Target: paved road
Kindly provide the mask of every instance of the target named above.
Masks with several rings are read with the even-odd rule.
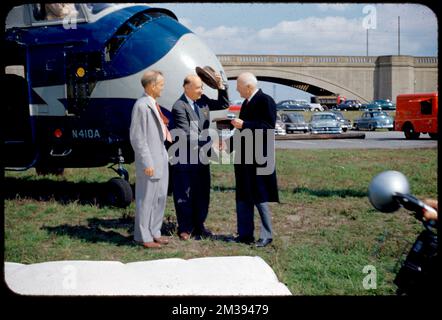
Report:
[[[371,149],[375,148],[386,149],[423,148],[437,148],[437,140],[431,140],[428,134],[422,135],[416,140],[406,140],[402,132],[390,131],[377,131],[373,132],[369,131],[359,131],[365,133],[365,139],[349,139],[299,140],[282,140],[276,141],[276,148],[297,149]]]

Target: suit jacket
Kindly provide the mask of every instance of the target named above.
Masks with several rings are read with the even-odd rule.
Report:
[[[146,94],[137,100],[133,108],[130,129],[130,141],[135,154],[135,163],[137,172],[142,178],[144,175],[144,169],[150,167],[154,167],[154,174],[150,179],[159,179],[163,176],[165,168],[168,166],[163,164],[168,162],[168,157],[164,142],[165,138],[163,133],[162,124],[162,120],[155,105],[154,99]]]
[[[210,124],[210,111],[226,109],[229,105],[227,90],[218,90],[218,100],[208,98],[204,93],[196,102],[199,109],[199,117],[187,100],[186,96],[183,94],[175,103],[172,109],[174,128],[182,129],[186,133],[187,141],[190,148],[190,132],[197,133],[198,135],[204,130],[209,128]],[[206,140],[198,141],[197,145],[200,147],[207,144],[210,140],[210,136]]]
[[[218,90],[218,99],[216,100],[208,98],[204,93],[196,102],[199,108],[199,117],[188,102],[184,93],[174,104],[172,110],[175,128],[181,128],[189,135],[190,133],[191,123],[194,122],[198,125],[198,130],[199,134],[203,130],[209,128],[210,124],[210,115],[209,111],[226,109],[229,105],[229,102],[226,90]]]
[[[257,168],[264,165],[259,165],[254,160],[252,164],[245,164],[245,158],[246,142],[242,140],[241,149],[242,160],[239,164],[235,164],[236,196],[237,201],[252,201],[256,203],[267,202],[279,202],[279,198],[276,175],[276,169],[269,175],[257,175]],[[263,156],[274,156],[273,150],[267,150],[266,130],[274,130],[276,119],[276,105],[273,99],[264,93],[259,89],[249,102],[244,101],[240,111],[239,118],[244,121],[242,129],[237,130],[235,134],[240,134],[243,130],[248,129],[252,131],[254,139],[256,129],[264,129],[263,150]],[[234,148],[233,141],[235,136],[230,139],[229,148]],[[235,159],[235,163],[239,163],[239,159]],[[253,155],[255,151],[253,147]],[[237,152],[236,157],[239,157]]]

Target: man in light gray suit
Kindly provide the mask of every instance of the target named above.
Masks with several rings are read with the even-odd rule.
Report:
[[[143,96],[137,100],[133,108],[130,129],[130,141],[135,153],[136,179],[135,195],[136,207],[134,234],[134,240],[143,244],[144,248],[160,248],[162,244],[167,244],[169,240],[160,233],[163,220],[167,196],[168,176],[168,155],[164,143],[166,139],[171,141],[170,134],[164,122],[164,117],[156,100],[160,96],[164,86],[164,78],[159,71],[148,70],[142,75],[141,83],[145,92]]]

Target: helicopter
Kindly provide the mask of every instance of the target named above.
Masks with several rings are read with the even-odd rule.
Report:
[[[84,168],[108,166],[118,175],[108,181],[107,192],[112,205],[125,208],[131,203],[133,196],[128,173],[124,165],[134,162],[134,154],[128,137],[133,104],[144,93],[140,83],[141,75],[148,69],[160,70],[164,75],[166,86],[158,101],[166,115],[182,92],[182,82],[185,76],[195,72],[195,67],[207,65],[219,70],[224,82],[228,80],[216,56],[197,35],[179,22],[175,14],[169,10],[140,4],[74,3],[76,14],[58,19],[46,19],[45,14],[45,4],[33,3],[13,7],[7,15],[3,43],[4,50],[2,88],[6,91],[2,127],[4,141],[2,159],[5,170],[24,171],[34,167],[39,174],[62,173],[65,168]],[[216,98],[217,91],[208,87],[204,93],[211,98]]]

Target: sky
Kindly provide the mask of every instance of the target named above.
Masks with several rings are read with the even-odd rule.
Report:
[[[350,55],[363,56],[367,55],[367,27],[368,29],[368,55],[373,56],[398,54],[398,16],[400,16],[400,55],[425,56],[437,56],[438,48],[437,43],[438,29],[437,18],[430,8],[419,4],[366,4],[274,3],[149,3],[149,5],[168,9],[174,12],[180,22],[197,34],[216,54],[269,54],[292,55]],[[290,87],[261,82],[261,88],[277,100],[290,99],[309,99],[310,95]],[[234,81],[230,81],[229,93],[232,100],[239,99]]]

